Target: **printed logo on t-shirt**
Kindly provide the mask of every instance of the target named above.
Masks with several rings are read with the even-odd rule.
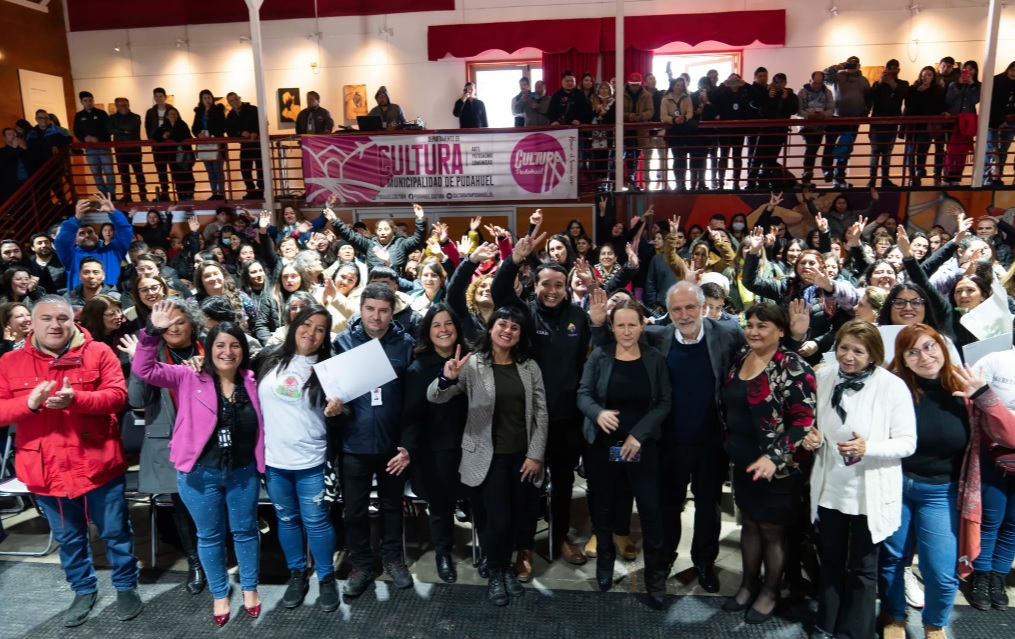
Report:
[[[276,396],[284,401],[297,402],[302,398],[302,390],[304,382],[296,373],[286,373],[280,379],[274,390]]]
[[[575,324],[573,323],[569,323],[567,330],[569,336],[576,336],[577,334],[577,328]]]

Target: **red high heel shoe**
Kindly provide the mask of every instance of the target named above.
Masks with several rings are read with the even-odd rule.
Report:
[[[230,617],[230,611],[220,615],[213,613],[213,617],[214,623],[219,627],[223,627]]]
[[[262,604],[259,599],[258,602],[255,606],[251,607],[242,606],[242,609],[251,617],[255,619],[259,617],[261,610]]]

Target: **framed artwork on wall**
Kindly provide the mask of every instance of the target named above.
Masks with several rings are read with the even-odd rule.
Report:
[[[345,119],[354,121],[360,116],[366,116],[368,112],[368,108],[366,88],[364,83],[359,85],[344,85],[343,90],[345,109]]]
[[[300,92],[299,88],[278,88],[277,93],[278,115],[278,125],[280,129],[288,129],[295,128],[295,123],[301,108]]]

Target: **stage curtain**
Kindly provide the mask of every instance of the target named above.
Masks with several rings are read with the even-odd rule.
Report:
[[[592,53],[582,53],[573,49],[565,53],[542,53],[542,62],[543,78],[547,85],[547,91],[551,94],[561,87],[561,76],[563,72],[569,70],[574,73],[578,82],[586,71],[595,77],[597,72],[598,54]]]
[[[624,77],[618,78],[618,85],[624,84],[631,73],[637,72],[644,76],[652,70],[653,55],[651,51],[640,50],[628,46],[625,50],[624,63]],[[603,56],[603,80],[607,81],[616,76],[616,60],[614,51],[604,51]],[[664,80],[660,86],[666,85]]]
[[[500,50],[511,53],[523,48],[532,47],[547,53],[564,54],[572,50],[584,53],[598,54],[600,48],[601,18],[566,20],[538,20],[534,21],[430,26],[428,30],[428,59],[434,62],[448,55],[458,58],[469,58],[489,50]]]
[[[634,16],[624,19],[624,46],[647,51],[654,50],[673,42],[681,42],[692,46],[708,41],[715,41],[730,46],[748,46],[757,41],[768,45],[785,46],[786,20],[785,10],[762,10],[754,11]],[[601,22],[601,52],[616,51],[615,18],[604,18]]]

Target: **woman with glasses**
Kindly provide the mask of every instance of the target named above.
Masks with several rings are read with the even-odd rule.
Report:
[[[125,312],[125,317],[131,323],[131,327],[134,331],[139,330],[146,324],[151,311],[155,304],[163,299],[176,293],[162,277],[158,275],[144,277],[139,276],[135,281],[130,291],[130,295],[134,305]]]
[[[904,572],[909,546],[916,544],[925,590],[925,605],[922,616],[927,639],[944,639],[958,586],[958,577],[971,574],[971,562],[979,553],[982,507],[980,493],[980,446],[989,441],[1009,446],[1015,445],[1015,419],[980,377],[969,368],[954,365],[942,335],[926,324],[919,323],[904,327],[895,340],[895,357],[890,369],[906,383],[916,410],[917,451],[902,460],[902,518],[899,527],[885,540],[879,561],[879,589],[886,621],[883,639],[906,639],[906,608]]]
[[[16,302],[25,304],[30,306],[33,301],[40,298],[45,292],[38,284],[38,278],[33,276],[28,267],[17,266],[6,269],[3,274],[0,283],[0,303]]]

